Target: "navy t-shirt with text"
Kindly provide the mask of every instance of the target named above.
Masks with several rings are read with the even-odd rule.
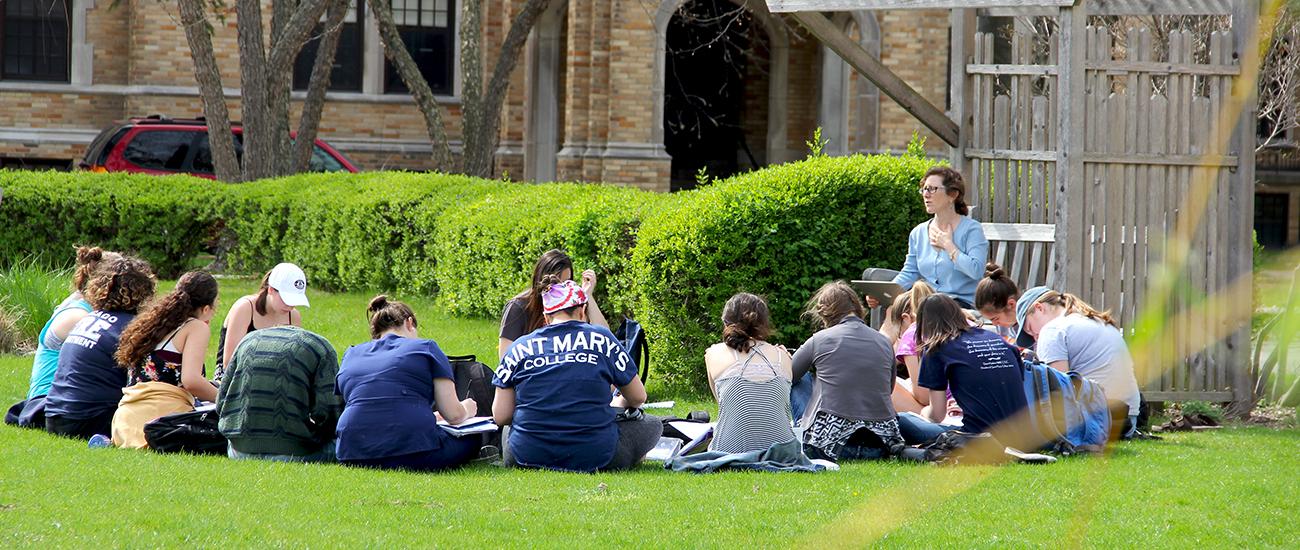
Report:
[[[954,399],[963,411],[963,432],[979,433],[1026,408],[1027,403],[1023,387],[1023,365],[1017,352],[995,333],[980,329],[970,329],[961,333],[958,337],[922,354],[918,383],[922,387],[940,391],[950,388]]]
[[[60,352],[57,370],[46,403],[46,414],[76,420],[87,419],[115,411],[122,397],[122,388],[128,384],[127,371],[117,365],[114,355],[118,348],[121,334],[135,316],[131,313],[94,310],[79,321],[70,332]]]
[[[520,338],[507,350],[495,374],[493,385],[502,388],[515,388],[516,404],[508,443],[516,461],[521,465],[575,471],[593,471],[606,465],[612,460],[618,440],[618,430],[614,423],[617,410],[609,406],[612,397],[610,385],[621,387],[631,382],[637,373],[630,357],[609,329],[579,322],[572,321],[545,326]]]

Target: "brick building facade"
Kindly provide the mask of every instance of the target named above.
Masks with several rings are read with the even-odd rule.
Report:
[[[667,191],[675,168],[668,151],[674,131],[665,131],[665,100],[684,79],[710,79],[711,74],[670,74],[668,57],[682,54],[669,39],[671,25],[683,25],[681,4],[709,0],[558,0],[536,27],[514,75],[503,113],[497,171],[514,179],[605,181]],[[27,28],[36,16],[53,35],[26,39],[11,31],[0,45],[0,162],[7,166],[64,166],[80,156],[94,135],[117,119],[155,114],[189,118],[202,112],[188,47],[175,4],[146,0],[36,0],[4,0],[4,28]],[[742,71],[736,159],[723,158],[739,170],[803,157],[814,128],[821,125],[831,153],[902,149],[921,125],[784,17],[767,14],[760,1],[746,2],[755,8],[744,16],[748,59],[730,68]],[[350,14],[319,134],[365,169],[426,169],[430,164],[430,147],[420,114],[385,62],[373,18],[364,5]],[[946,105],[948,24],[946,12],[902,11],[837,14],[835,19],[934,104]],[[393,0],[399,25],[428,39],[419,58],[447,111],[447,132],[456,153],[460,142],[459,105],[460,89],[456,29],[458,3],[454,0]],[[239,73],[234,10],[215,22],[213,39],[233,119],[239,119]],[[519,0],[486,0],[483,21],[488,70]],[[54,51],[33,52],[22,41],[55,43]],[[937,155],[947,151],[932,135],[927,142]]]

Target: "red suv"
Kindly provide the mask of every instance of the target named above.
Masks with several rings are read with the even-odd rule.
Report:
[[[82,169],[100,172],[128,172],[164,175],[168,174],[185,173],[204,178],[215,178],[207,126],[203,119],[170,119],[157,115],[144,118],[134,118],[117,123],[101,132],[91,143],[84,158],[77,166]],[[356,168],[345,156],[322,140],[317,139],[309,167],[311,172],[358,172]],[[232,126],[237,156],[242,159],[242,128],[237,124]]]

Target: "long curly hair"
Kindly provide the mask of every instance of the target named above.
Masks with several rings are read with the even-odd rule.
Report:
[[[121,256],[117,258],[103,260],[87,283],[84,298],[98,311],[118,311],[134,313],[155,294],[156,280],[149,264],[143,260],[128,256]]]
[[[120,367],[126,368],[139,363],[167,336],[177,329],[199,310],[206,306],[214,306],[218,293],[218,283],[209,273],[202,271],[193,271],[183,275],[173,290],[149,306],[147,310],[129,324],[122,335],[115,359]]]

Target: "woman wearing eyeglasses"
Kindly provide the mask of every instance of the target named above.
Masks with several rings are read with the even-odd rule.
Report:
[[[933,218],[916,226],[910,233],[908,252],[903,268],[892,281],[909,290],[915,281],[924,280],[939,292],[955,299],[964,308],[972,310],[977,283],[983,277],[989,246],[981,224],[968,216],[969,208],[965,201],[966,187],[961,174],[949,167],[937,166],[928,170],[921,182],[920,191],[927,211]],[[873,298],[868,297],[868,305],[874,308],[880,304]]]

